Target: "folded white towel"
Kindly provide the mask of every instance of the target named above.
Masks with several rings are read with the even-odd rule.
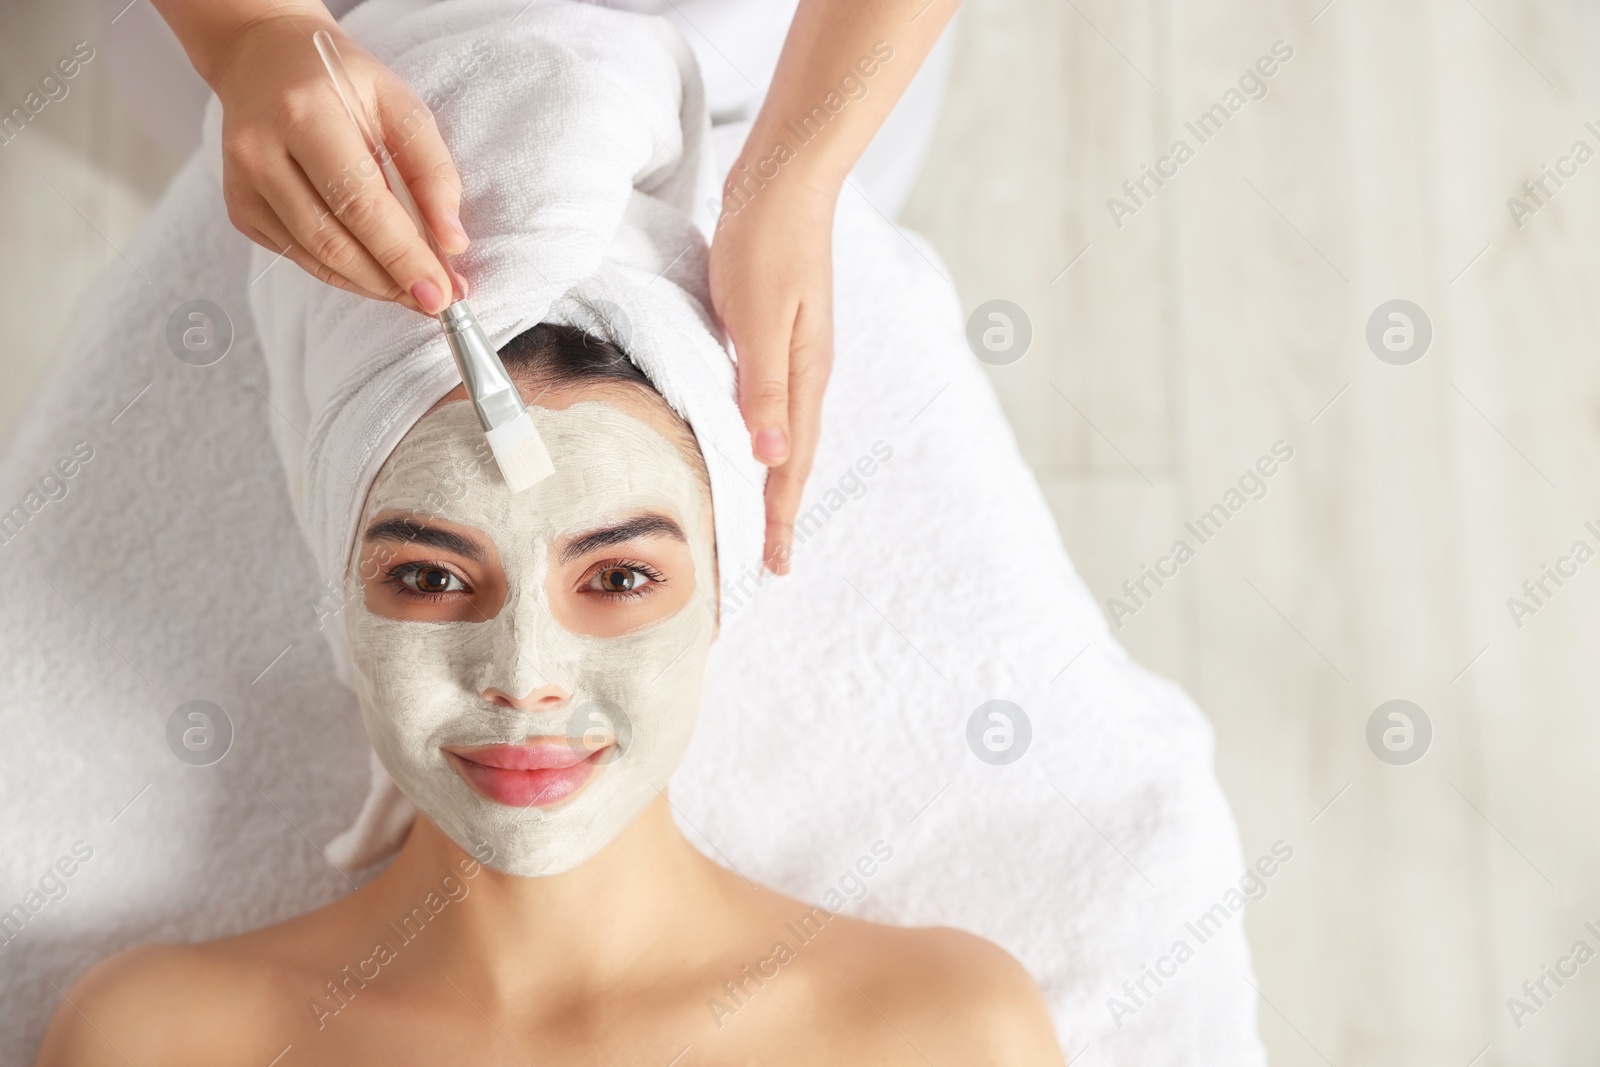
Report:
[[[1016,953],[1045,988],[1065,1051],[1090,1065],[1262,1064],[1248,957],[1237,911],[1150,995],[1130,1001],[1122,983],[1138,981],[1239,879],[1238,833],[1211,770],[1211,731],[1184,694],[1127,659],[1073,570],[985,378],[964,344],[960,304],[926,242],[887,223],[847,189],[835,225],[837,357],[794,575],[737,592],[736,619],[714,648],[701,729],[670,791],[682,827],[716,859],[781,890],[881,921],[959,925]],[[217,937],[284,919],[349,891],[317,846],[348,826],[367,792],[365,736],[318,631],[320,577],[295,524],[271,426],[309,428],[267,405],[268,382],[249,310],[250,246],[229,228],[214,177],[192,160],[125,251],[151,283],[118,261],[86,296],[52,374],[0,466],[0,510],[21,502],[26,518],[0,548],[11,585],[0,605],[0,691],[7,693],[0,777],[0,1060],[29,1063],[57,993],[104,954],[141,941]],[[169,318],[195,298],[220,304],[235,328],[229,355],[208,368],[180,363],[166,343]],[[232,751],[212,767],[181,763],[166,738],[175,711],[194,698],[216,702],[233,724]],[[973,711],[993,698],[1016,702],[1031,721],[1032,744],[1017,762],[995,767],[975,757],[966,733]],[[92,857],[64,878],[55,864],[81,841]],[[94,455],[59,470],[81,440]],[[1112,996],[1137,1010],[1113,1017]]]

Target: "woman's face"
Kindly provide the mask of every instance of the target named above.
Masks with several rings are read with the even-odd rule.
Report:
[[[377,754],[404,793],[464,850],[492,854],[491,866],[522,876],[556,874],[578,866],[621,832],[663,788],[687,746],[696,717],[705,662],[717,625],[703,590],[714,589],[714,545],[708,493],[677,446],[667,439],[670,415],[631,393],[609,390],[604,401],[585,399],[564,408],[530,407],[556,473],[519,495],[508,492],[469,403],[446,402],[421,419],[390,456],[369,494],[359,550],[348,579],[347,631],[365,725]]]

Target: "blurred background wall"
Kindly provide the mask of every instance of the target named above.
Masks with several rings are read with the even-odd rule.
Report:
[[[1600,553],[1600,355],[1596,351],[1600,175],[1599,10],[1573,2],[1316,0],[1183,6],[1159,0],[968,0],[956,30],[953,76],[933,150],[902,219],[938,245],[966,305],[985,325],[994,299],[1032,335],[1026,351],[986,351],[993,379],[1078,565],[1135,656],[1184,683],[1216,724],[1218,773],[1240,819],[1246,856],[1288,840],[1298,860],[1246,914],[1260,984],[1262,1032],[1276,1064],[1477,1067],[1585,1062],[1600,1045],[1600,962],[1572,963],[1575,941],[1600,953],[1600,874],[1596,634],[1600,634],[1600,562],[1576,563],[1575,541]],[[0,101],[7,109],[80,39],[97,49],[69,91],[0,152],[3,344],[2,441],[49,358],[83,283],[113,262],[178,161],[110,81],[119,48],[145,47],[153,10],[80,0],[13,0],[0,13]],[[1577,973],[1528,996],[1548,965]],[[1018,596],[1027,596],[1028,560],[1017,561]]]

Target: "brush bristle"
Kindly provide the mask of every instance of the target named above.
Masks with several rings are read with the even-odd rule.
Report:
[[[553,473],[553,466],[547,450],[528,413],[524,413],[505,425],[489,429],[486,434],[496,461],[511,492],[518,493],[533,486]]]

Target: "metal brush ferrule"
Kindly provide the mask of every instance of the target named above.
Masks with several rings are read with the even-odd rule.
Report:
[[[466,301],[462,300],[451,305],[438,315],[454,360],[484,431],[505,425],[525,412],[526,408],[516,387],[495,350],[491,345]]]

